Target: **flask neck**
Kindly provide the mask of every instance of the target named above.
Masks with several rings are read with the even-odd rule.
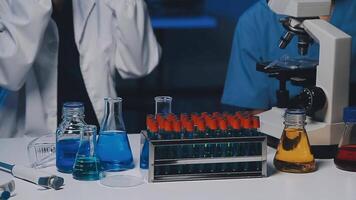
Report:
[[[104,117],[101,125],[102,129],[102,131],[115,130],[125,130],[125,128],[122,115],[122,99],[120,98],[106,98],[105,100],[105,104]]]
[[[283,129],[305,129],[304,124],[303,125],[297,124],[292,125],[290,124],[286,124],[285,122],[285,128]]]
[[[79,102],[65,102],[62,109],[62,119],[65,120],[84,120],[85,115],[84,114],[84,107],[83,103]]]
[[[62,115],[62,119],[66,121],[84,121],[85,115],[82,113],[65,113]]]
[[[286,111],[288,112],[285,115],[285,119],[284,123],[286,128],[293,128],[304,129],[304,127],[306,123],[306,117],[305,113],[298,112],[298,113],[290,111],[291,112]]]

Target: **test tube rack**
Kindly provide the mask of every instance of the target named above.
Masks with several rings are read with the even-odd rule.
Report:
[[[149,151],[148,165],[148,182],[155,182],[193,181],[202,180],[232,179],[243,178],[250,178],[267,177],[267,136],[261,132],[253,135],[244,135],[227,137],[211,138],[177,139],[165,139],[149,138],[146,130],[141,132],[141,148],[146,143]]]

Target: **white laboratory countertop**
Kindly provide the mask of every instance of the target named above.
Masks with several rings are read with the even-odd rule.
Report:
[[[15,178],[16,189],[15,194],[11,199],[29,200],[36,199],[75,200],[79,199],[86,200],[112,199],[131,200],[138,200],[142,199],[151,200],[157,200],[161,199],[168,200],[185,200],[189,199],[220,200],[238,199],[255,200],[269,199],[278,200],[316,200],[320,199],[325,200],[356,200],[356,173],[348,172],[337,169],[331,160],[317,160],[318,168],[316,172],[308,174],[293,174],[278,172],[274,169],[272,162],[275,150],[268,148],[268,172],[269,176],[266,178],[244,179],[205,181],[183,182],[161,183],[148,183],[132,188],[111,188],[100,185],[99,181],[91,182],[85,182],[72,179],[71,174],[63,174],[56,171],[55,167],[50,167],[43,170],[62,176],[65,180],[65,186],[59,191],[47,190],[35,185]],[[17,138],[15,139],[0,139],[0,160],[20,164],[28,164],[26,147],[30,139],[26,138]],[[129,137],[135,160],[136,168],[129,173],[140,173],[138,161],[139,159],[139,135],[130,135]]]

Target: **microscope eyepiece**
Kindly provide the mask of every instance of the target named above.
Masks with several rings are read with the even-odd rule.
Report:
[[[313,42],[312,38],[309,36],[302,26],[300,26],[300,25],[304,19],[305,18],[300,18],[298,19],[290,17],[286,17],[286,18],[279,19],[283,26],[287,31],[281,38],[280,41],[279,46],[281,49],[285,49],[291,41],[295,35],[296,36],[298,37],[298,51],[300,55],[305,55],[309,52],[308,51],[309,44]]]

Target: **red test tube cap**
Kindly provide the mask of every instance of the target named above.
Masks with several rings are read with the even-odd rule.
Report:
[[[181,113],[180,116],[180,121],[183,122],[188,120],[188,115],[184,113]]]
[[[218,123],[216,119],[211,119],[210,121],[209,119],[208,126],[209,128],[213,130],[217,130],[218,126]]]
[[[197,126],[199,131],[205,131],[206,127],[204,121],[201,119],[200,118],[197,122]]]
[[[177,120],[173,122],[173,128],[175,132],[180,133],[181,131],[181,122],[178,120]]]
[[[157,133],[158,131],[158,123],[156,121],[152,121],[150,124],[150,131],[154,133]]]
[[[168,120],[172,122],[176,120],[177,120],[177,118],[175,114],[171,113],[169,113],[167,117],[167,121]]]
[[[252,128],[252,120],[249,118],[244,118],[240,121],[242,122],[242,126],[244,129],[248,129]]]
[[[172,132],[173,130],[172,122],[168,120],[165,120],[164,123],[164,130],[167,132]]]
[[[241,124],[239,119],[233,118],[231,121],[231,127],[236,130],[237,130],[241,129]]]
[[[219,128],[224,131],[227,130],[227,124],[226,120],[219,120]]]
[[[236,112],[235,114],[235,118],[236,117],[241,120],[244,118],[242,114],[240,112]]]
[[[190,121],[186,121],[184,125],[185,126],[185,130],[188,132],[193,132],[194,128],[194,126],[193,122],[189,120]]]
[[[163,119],[159,120],[157,118],[157,121],[159,129],[164,129],[165,128],[165,124],[166,120],[162,118]]]
[[[260,120],[258,116],[254,116],[252,119],[253,128],[258,129],[260,128]]]

